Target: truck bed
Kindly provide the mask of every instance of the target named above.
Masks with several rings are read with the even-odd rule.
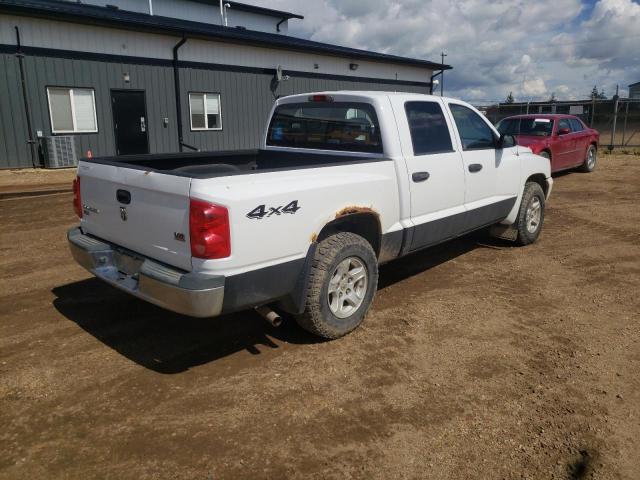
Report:
[[[84,162],[103,164],[146,171],[154,171],[166,174],[192,178],[208,178],[255,173],[259,171],[271,171],[332,166],[343,164],[363,163],[384,160],[380,155],[346,155],[322,153],[267,150],[257,150],[252,150],[217,152],[199,152],[159,154],[151,154],[107,157],[83,158]]]

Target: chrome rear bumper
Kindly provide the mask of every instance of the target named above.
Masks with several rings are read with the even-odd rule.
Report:
[[[138,255],[91,236],[83,234],[80,228],[74,228],[68,231],[68,241],[72,255],[79,264],[100,279],[124,291],[151,303],[178,313],[201,318],[220,315],[223,306],[225,277],[183,272]]]

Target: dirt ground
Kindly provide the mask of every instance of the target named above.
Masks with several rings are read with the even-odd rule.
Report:
[[[537,244],[520,249],[476,233],[382,267],[380,291],[365,325],[343,339],[324,343],[304,333],[291,321],[275,330],[251,311],[207,321],[191,319],[164,311],[103,285],[73,263],[65,245],[65,230],[75,223],[69,194],[1,201],[0,214],[0,477],[10,479],[233,479],[237,478],[374,479],[639,479],[640,468],[640,156],[602,156],[596,173],[559,175],[548,208],[544,233]]]

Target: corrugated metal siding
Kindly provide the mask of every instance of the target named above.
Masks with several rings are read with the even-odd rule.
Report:
[[[398,90],[428,93],[428,87],[397,86],[386,82],[367,82],[295,77],[274,86],[272,74],[222,71],[200,68],[182,68],[180,72],[184,141],[202,150],[232,150],[258,147],[273,102],[278,96],[321,90]],[[144,90],[146,99],[150,153],[178,152],[176,112],[172,68],[165,66],[137,65],[98,61],[26,56],[24,62],[34,132],[40,130],[46,135],[51,135],[51,130],[46,91],[47,86],[89,87],[95,89],[98,133],[75,135],[78,151],[85,155],[88,149],[96,156],[115,155],[115,147],[111,103],[111,89]],[[0,58],[2,69],[0,73],[0,113],[2,121],[0,128],[0,168],[32,166],[27,143],[26,121],[22,102],[17,59],[12,55],[3,54]],[[217,92],[221,94],[223,131],[190,131],[188,96],[189,92]],[[126,71],[130,77],[130,83],[124,83],[123,76]],[[166,116],[169,120],[168,128],[164,128],[163,120]]]
[[[18,60],[14,55],[0,54],[0,168],[16,168],[32,166],[28,143],[28,132],[21,85]]]
[[[221,64],[274,69],[281,64],[283,69],[319,74],[342,75],[357,77],[367,77],[424,82],[428,82],[432,72],[425,68],[364,60],[355,60],[359,66],[356,71],[350,70],[349,65],[352,61],[349,57],[343,57],[203,40],[190,39],[180,50],[180,59],[184,61]],[[0,15],[0,44],[15,45],[15,36],[12,26],[17,25],[21,30],[23,45],[35,47],[162,59],[168,60],[172,58],[172,48],[178,40],[176,37],[132,31],[24,17]],[[315,69],[315,63],[319,68]]]

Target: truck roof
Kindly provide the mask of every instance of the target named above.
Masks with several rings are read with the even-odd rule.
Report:
[[[279,102],[283,100],[297,100],[306,98],[312,95],[349,96],[353,97],[354,96],[363,97],[372,99],[393,96],[400,96],[423,97],[426,99],[438,99],[449,100],[449,97],[442,97],[434,95],[408,92],[381,91],[336,90],[338,91],[327,91],[309,92],[281,97],[278,101]]]

